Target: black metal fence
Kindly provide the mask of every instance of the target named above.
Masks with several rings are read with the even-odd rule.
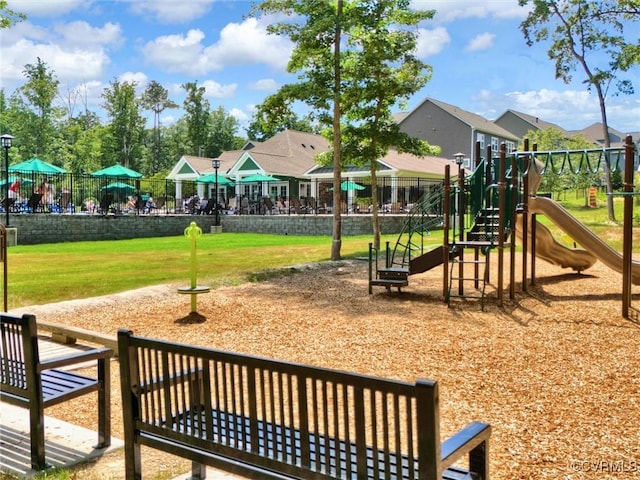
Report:
[[[0,181],[1,212],[8,208],[11,213],[59,213],[74,214],[79,213],[98,214],[117,213],[128,214],[213,213],[211,206],[217,204],[220,210],[230,214],[320,214],[333,212],[333,179],[315,179],[309,180],[291,179],[266,182],[237,183],[229,185],[150,178],[98,177],[87,174],[45,174],[34,172],[10,173],[8,181]],[[375,200],[370,177],[348,177],[341,184],[341,211],[345,214],[371,213],[375,207],[381,213],[404,213],[427,192],[441,185],[442,180],[415,177],[399,178],[380,177]]]

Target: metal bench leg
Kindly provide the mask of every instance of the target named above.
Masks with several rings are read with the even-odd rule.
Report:
[[[206,480],[206,465],[193,461],[192,464],[192,469],[191,478],[188,480]]]
[[[96,448],[105,448],[111,445],[111,413],[110,394],[111,390],[110,365],[110,358],[103,358],[98,360],[98,376],[101,386],[98,392],[98,443]]]
[[[31,465],[34,470],[43,470],[49,467],[45,460],[45,445],[44,422],[44,413],[41,403],[39,409],[37,405],[31,405],[30,410],[30,426],[31,448]]]

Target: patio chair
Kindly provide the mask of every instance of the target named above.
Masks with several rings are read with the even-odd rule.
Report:
[[[278,213],[285,214],[283,213],[288,213],[288,206],[287,206],[285,201],[281,198],[279,198],[276,202],[276,208]]]
[[[17,199],[15,198],[8,198],[4,197],[0,203],[4,212],[8,211],[7,210],[7,209],[11,210]]]
[[[240,208],[239,213],[242,214],[249,214],[250,212],[250,206],[249,199],[246,197],[242,197],[240,205]]]
[[[296,197],[291,199],[291,203],[295,213],[298,214],[302,214],[306,213],[305,209],[303,208],[299,198]]]
[[[74,207],[72,203],[71,202],[71,193],[69,192],[63,192],[61,195],[59,202],[59,206],[61,213],[67,212],[72,213],[74,212]]]
[[[113,200],[113,195],[111,194],[105,194],[100,201],[100,203],[98,209],[98,213],[105,215],[109,213],[109,209]]]
[[[197,212],[197,205],[199,201],[198,197],[193,197],[186,203],[185,208],[185,213],[190,214],[198,213]]]
[[[273,204],[272,200],[268,197],[263,197],[263,199],[262,199],[265,211],[265,213],[272,215],[272,214],[276,213],[275,205]]]
[[[317,203],[315,197],[307,197],[306,201],[307,211],[312,214],[317,212]]]
[[[158,213],[159,213],[162,208],[164,208],[166,201],[166,196],[161,196],[163,197],[158,198],[155,203],[155,206],[149,208],[149,213],[151,213],[154,211]]]
[[[31,213],[42,212],[44,211],[44,207],[41,202],[44,194],[37,193],[33,193],[29,199],[26,206],[26,211]]]

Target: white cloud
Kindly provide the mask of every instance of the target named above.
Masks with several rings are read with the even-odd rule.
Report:
[[[290,41],[278,36],[268,35],[264,26],[260,25],[256,19],[250,18],[241,23],[230,23],[221,30],[219,42],[208,46],[205,43],[205,35],[200,29],[191,29],[184,35],[175,35],[161,36],[143,46],[143,53],[147,62],[165,71],[193,75],[202,75],[214,70],[220,70],[228,66],[262,64],[280,70],[284,70],[289,59],[292,48]]]
[[[237,108],[233,108],[229,111],[229,115],[235,118],[240,122],[246,122],[250,117],[243,111]]]
[[[496,35],[491,33],[485,32],[473,38],[466,46],[465,50],[470,52],[486,50],[493,47]]]
[[[200,85],[205,88],[206,93],[206,97],[213,98],[230,98],[234,96],[237,90],[237,84],[235,83],[224,85],[221,84],[212,80],[208,80],[204,82]]]
[[[38,57],[51,69],[61,84],[87,81],[101,78],[110,62],[106,48],[119,45],[122,40],[122,35],[119,25],[112,23],[106,23],[101,27],[93,27],[86,23],[78,21],[66,24],[60,23],[49,29],[35,26],[29,22],[21,22],[14,27],[3,32],[0,37],[2,52],[2,86],[8,90],[25,81],[23,73],[24,65],[36,63]]]
[[[47,16],[61,16],[80,7],[86,8],[94,2],[87,0],[8,0],[8,7],[15,11],[27,14],[28,17]]]
[[[170,35],[158,37],[156,39],[145,44],[142,50],[146,62],[154,65],[168,72],[181,73],[192,75],[196,75],[205,73],[212,69],[203,53],[203,47],[202,42],[205,37],[204,33],[198,29],[191,29],[184,35]]]
[[[148,79],[147,75],[141,72],[126,72],[120,75],[119,75],[118,79],[120,82],[135,83],[137,84],[137,90],[139,91],[143,90],[147,83],[148,83]]]
[[[263,79],[260,79],[256,81],[249,84],[249,88],[253,90],[266,91],[270,91],[277,90],[279,86],[278,82],[271,78],[267,78]]]
[[[107,45],[120,46],[124,41],[124,37],[120,25],[110,22],[106,23],[101,27],[94,27],[84,21],[77,21],[68,23],[56,25],[53,30],[60,35],[60,40],[66,45],[76,48],[79,44],[86,48],[91,45]]]
[[[135,0],[130,3],[130,10],[135,14],[152,17],[152,18],[164,23],[185,23],[196,19],[208,13],[215,0],[191,0],[182,2],[174,0]]]
[[[423,59],[437,54],[441,52],[447,44],[451,43],[451,39],[446,29],[442,27],[438,27],[432,30],[420,28],[418,32],[417,49],[416,54],[418,58]]]
[[[100,78],[105,67],[109,62],[109,58],[101,48],[93,49],[73,49],[65,50],[59,45],[48,43],[34,43],[28,40],[20,40],[8,49],[3,48],[2,56],[3,86],[6,80],[24,81],[23,69],[25,64],[35,64],[38,57],[42,60],[61,82],[80,81]]]
[[[501,0],[480,1],[476,0],[413,0],[411,3],[412,8],[430,10],[429,9],[437,10],[434,19],[437,22],[451,22],[459,19],[468,18],[524,18],[530,7],[520,7],[516,0],[509,1]]]
[[[280,71],[284,71],[291,55],[293,46],[289,40],[281,36],[267,34],[266,25],[261,23],[256,18],[249,18],[240,23],[230,23],[223,28],[220,33],[220,40],[214,45],[206,49],[206,54],[212,63],[219,65],[234,65],[263,64]]]

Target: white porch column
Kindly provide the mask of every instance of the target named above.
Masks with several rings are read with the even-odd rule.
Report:
[[[178,202],[182,200],[182,181],[180,180],[176,180],[175,182],[176,192],[176,196],[175,194],[176,200],[176,207],[178,206]]]
[[[397,180],[398,180],[396,176],[392,176],[394,177],[391,177],[391,203],[392,205],[398,201],[398,191]]]

